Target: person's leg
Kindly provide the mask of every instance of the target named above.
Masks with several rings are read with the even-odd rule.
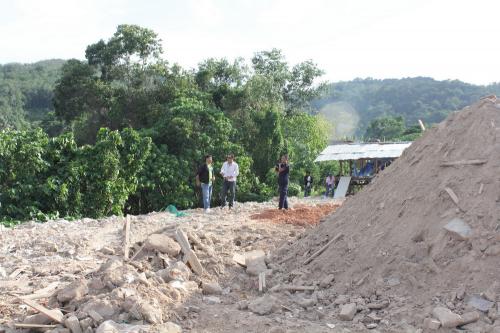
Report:
[[[210,207],[212,195],[212,192],[213,186],[211,183],[208,187],[208,210]]]
[[[279,209],[282,209],[284,204],[284,193],[283,189],[285,187],[281,184],[279,184]]]
[[[228,189],[228,185],[226,180],[224,180],[222,188],[221,201],[221,207],[225,207],[226,203],[227,193]]]
[[[231,182],[227,182],[229,183],[229,188],[230,192],[229,197],[229,206],[230,208],[233,207],[234,201],[235,199],[236,183],[235,181]]]
[[[288,205],[288,183],[283,186],[284,190],[283,189],[284,195],[283,204],[283,208],[287,209],[289,208]]]
[[[206,209],[209,207],[209,195],[208,191],[209,189],[209,185],[207,184],[202,183],[201,185],[203,201],[203,208]]]

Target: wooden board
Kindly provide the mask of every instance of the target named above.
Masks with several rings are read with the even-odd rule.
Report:
[[[130,232],[130,216],[128,215],[127,214],[125,223],[124,240],[124,260],[128,260],[129,258],[129,252]]]
[[[346,195],[349,188],[351,177],[344,177],[344,176],[340,178],[340,179],[336,189],[335,190],[334,197],[335,199],[340,198],[345,198]]]
[[[51,319],[59,323],[63,323],[63,315],[57,311],[51,310],[31,300],[20,298],[19,298],[23,303],[27,305],[45,315]]]
[[[192,269],[196,274],[201,275],[203,274],[203,268],[198,258],[194,252],[191,248],[187,237],[185,233],[181,229],[177,229],[175,235],[176,240],[180,244],[182,251],[185,255],[185,259],[190,265]]]
[[[56,328],[57,326],[58,325],[53,325],[35,324],[28,324],[20,323],[16,323],[13,325],[17,328],[35,329],[36,328]]]

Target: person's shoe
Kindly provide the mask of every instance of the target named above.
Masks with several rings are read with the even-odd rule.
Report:
[[[208,214],[209,212],[210,214],[211,210],[212,209],[208,208],[203,211]]]

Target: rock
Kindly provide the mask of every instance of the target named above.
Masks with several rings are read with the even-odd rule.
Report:
[[[374,329],[378,327],[379,326],[375,323],[369,323],[371,324],[367,324],[366,327],[366,328],[370,329]]]
[[[206,282],[208,283],[203,283],[202,286],[203,293],[207,295],[218,295],[222,294],[222,290],[223,291],[219,284],[216,282]]]
[[[5,269],[1,266],[0,267],[0,279],[5,279],[7,277],[7,273]]]
[[[170,322],[166,322],[168,323],[164,323],[155,327],[153,331],[155,333],[182,333],[182,328],[178,325],[174,323]]]
[[[477,295],[474,295],[470,296],[467,302],[468,305],[480,311],[484,312],[488,312],[488,311],[494,304],[494,303],[483,298]]]
[[[490,286],[484,293],[483,295],[485,299],[489,300],[487,301],[495,302],[496,300],[496,292],[498,285],[498,284],[495,280]]]
[[[100,325],[99,326],[96,331],[96,333],[141,333],[144,331],[149,331],[149,326],[147,325],[137,325],[119,324],[111,320],[107,320]]]
[[[339,316],[339,319],[345,321],[351,321],[354,317],[357,311],[357,308],[355,303],[350,303],[342,306]]]
[[[457,290],[456,293],[456,297],[458,300],[462,300],[465,296],[465,286],[461,285]]]
[[[443,228],[452,234],[459,239],[463,240],[467,240],[470,236],[472,232],[472,230],[470,226],[461,219],[459,218],[454,218],[446,224]]]
[[[444,328],[453,328],[457,326],[461,325],[462,320],[461,316],[452,312],[448,309],[443,307],[435,307],[432,312],[433,316],[439,320],[441,324]]]
[[[70,315],[64,322],[65,326],[73,333],[83,333],[79,321],[77,317],[73,315]]]
[[[104,247],[100,249],[100,252],[106,255],[114,255],[115,253],[116,252],[112,249],[108,247]]]
[[[330,285],[334,280],[334,276],[333,274],[329,274],[321,280],[319,286],[322,288],[326,288],[330,286]]]
[[[494,321],[498,319],[500,319],[500,316],[497,310],[493,307],[489,309],[488,314],[488,318],[489,318]]]
[[[83,280],[79,280],[75,281],[57,293],[57,300],[60,302],[66,302],[70,301],[74,299],[78,300],[87,294],[89,290],[87,286],[87,282],[84,278]]]
[[[160,324],[163,322],[162,315],[162,311],[161,307],[154,307],[148,303],[144,302],[143,301],[140,305],[139,310],[145,320],[152,324]]]
[[[23,321],[24,324],[35,324],[46,325],[51,323],[52,319],[41,313],[25,317]],[[59,316],[63,316],[63,314],[59,309],[55,309],[51,311],[58,314],[57,315]]]
[[[163,234],[151,234],[146,240],[145,245],[145,249],[150,250],[155,250],[160,252],[165,253],[172,257],[178,256],[181,250],[180,245],[174,240],[168,236]]]
[[[462,314],[462,321],[461,325],[464,325],[478,321],[480,317],[480,315],[477,311],[474,311],[470,312]]]
[[[276,300],[273,296],[267,295],[265,295],[250,302],[248,305],[249,310],[253,312],[254,313],[261,315],[266,315],[272,313],[275,309],[276,304]]]
[[[174,263],[171,267],[156,272],[157,275],[162,278],[165,282],[169,282],[173,280],[186,281],[190,279],[191,275],[191,271],[188,266],[181,261],[179,261]]]
[[[245,300],[244,300],[237,302],[237,309],[240,310],[247,310],[248,308],[249,302]]]
[[[500,244],[496,244],[498,245],[494,245],[487,248],[485,252],[486,255],[493,256],[500,255]]]
[[[80,325],[82,329],[82,330],[84,333],[87,329],[92,327],[93,323],[93,319],[89,317],[86,318],[81,320],[80,321]]]
[[[246,272],[250,275],[257,276],[261,273],[267,271],[267,267],[265,261],[265,257],[263,256],[259,256],[261,257],[247,258],[246,259],[246,265],[247,267]]]
[[[440,321],[432,318],[425,318],[424,321],[423,325],[425,329],[432,330],[438,330],[441,325]]]
[[[123,262],[121,260],[115,259],[111,258],[113,259],[109,259],[106,263],[102,264],[100,268],[99,269],[100,272],[111,271],[123,266]]]
[[[206,303],[212,305],[216,304],[220,304],[221,302],[220,298],[215,296],[204,296],[203,299]]]
[[[345,295],[340,295],[334,300],[334,304],[336,305],[340,305],[345,304],[349,302],[349,296]]]
[[[305,299],[307,298],[298,298],[295,302],[300,306],[304,308],[308,308],[313,306],[317,303],[317,299],[313,298]]]
[[[107,300],[93,300],[86,303],[82,306],[82,311],[88,313],[94,319],[98,322],[101,320],[96,316],[97,319],[94,318],[95,313],[103,319],[105,320],[110,319],[116,314],[120,313],[120,306],[116,302],[112,302]]]

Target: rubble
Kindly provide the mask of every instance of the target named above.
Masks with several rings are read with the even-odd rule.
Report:
[[[463,321],[462,317],[459,315],[450,311],[449,309],[442,307],[437,307],[433,309],[432,313],[434,317],[438,319],[441,324],[442,327],[447,328],[454,328],[461,325]]]
[[[352,321],[357,311],[357,307],[355,303],[350,303],[342,306],[341,309],[339,316],[339,319],[345,321]]]
[[[178,243],[168,236],[164,234],[151,234],[146,240],[145,245],[145,249],[150,250],[155,250],[168,255],[174,257],[178,256],[181,250],[181,246]]]
[[[266,315],[271,313],[275,311],[276,307],[276,298],[272,296],[268,295],[266,295],[255,299],[248,304],[248,309],[254,313],[258,314],[259,315]]]

